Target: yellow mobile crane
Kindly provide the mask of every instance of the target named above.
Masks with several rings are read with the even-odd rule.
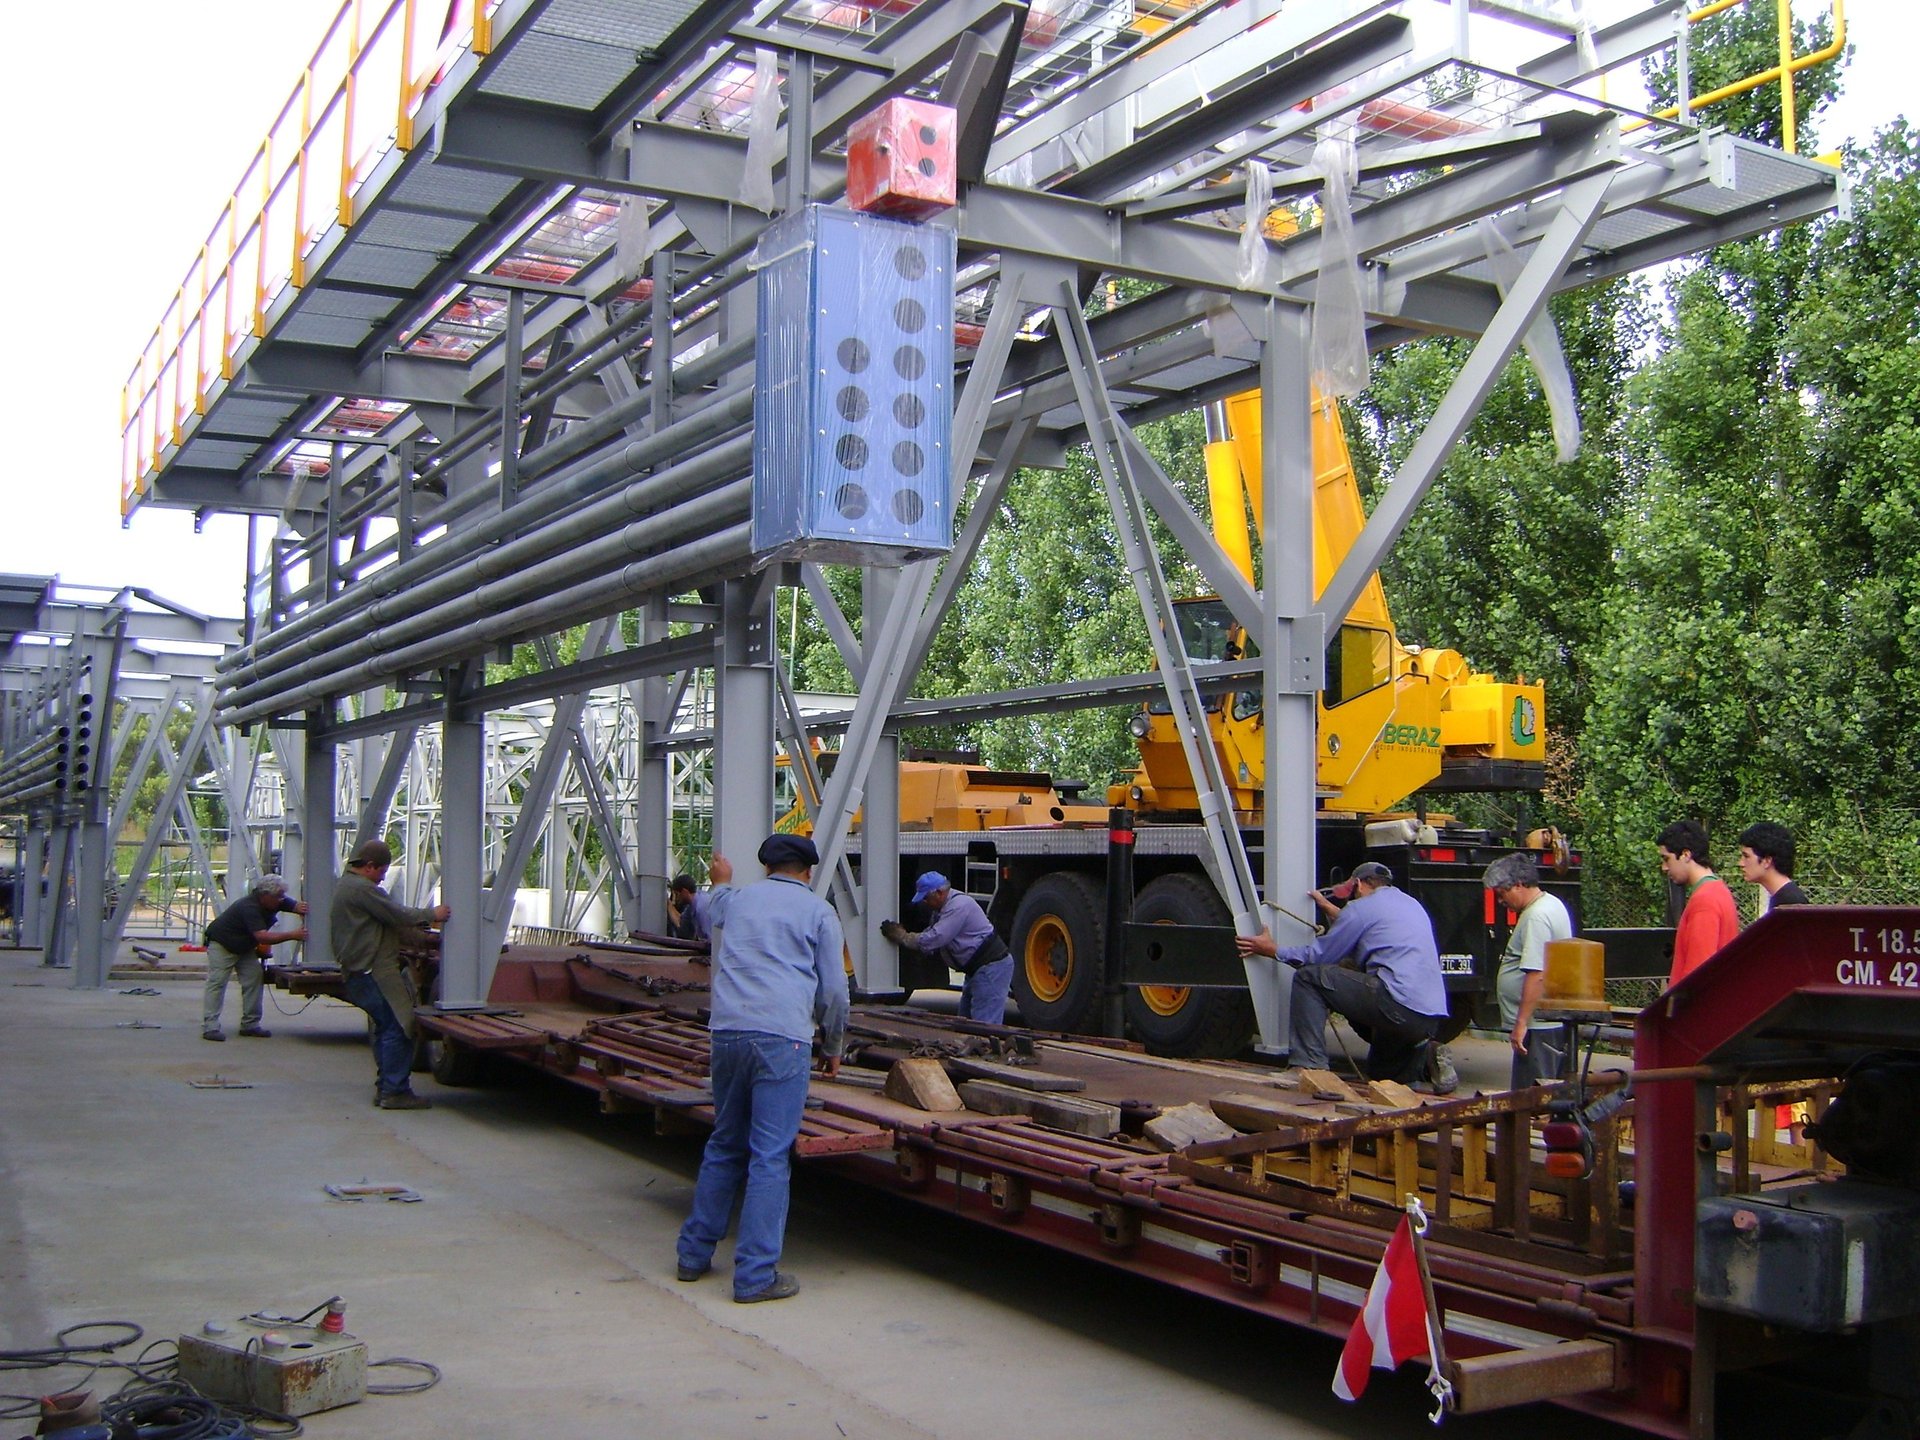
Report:
[[[1382,812],[1420,790],[1538,790],[1544,777],[1543,687],[1477,673],[1452,650],[1412,649],[1399,643],[1377,575],[1330,640],[1317,730],[1318,858],[1324,881],[1336,880],[1365,858],[1385,862],[1434,915],[1458,1029],[1491,1000],[1500,932],[1478,875],[1505,849],[1483,832],[1442,829]],[[1038,1028],[1087,1031],[1097,1028],[1106,923],[1107,809],[1075,802],[1042,773],[998,771],[950,760],[908,758],[902,765],[900,791],[901,877],[937,868],[983,902],[1016,959],[1013,990],[1024,1021]],[[1171,713],[1164,701],[1147,705],[1129,722],[1141,755],[1136,773],[1108,791],[1108,802],[1136,812],[1134,923],[1230,927],[1232,918],[1205,870],[1197,797]],[[1253,1012],[1244,988],[1139,985],[1124,997],[1128,1030],[1161,1054],[1236,1054],[1254,1033]],[[1232,398],[1211,422],[1207,458],[1213,533],[1250,583],[1254,576],[1247,512],[1260,515],[1260,398],[1257,391]],[[1317,396],[1314,407],[1316,589],[1325,585],[1363,527],[1365,516],[1337,406]],[[1260,852],[1264,785],[1263,696],[1244,690],[1208,702],[1208,725],[1250,854]],[[1244,658],[1248,639],[1219,597],[1197,597],[1175,605],[1181,639],[1196,662]],[[935,964],[907,950],[900,956],[902,985],[908,990],[948,984]],[[783,829],[806,827],[798,805],[782,819]]]

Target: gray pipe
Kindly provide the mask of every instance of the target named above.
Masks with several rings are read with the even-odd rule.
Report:
[[[422,549],[413,557],[367,578],[355,589],[302,613],[248,646],[219,657],[215,668],[223,674],[258,665],[262,675],[279,668],[271,659],[296,641],[351,620],[358,629],[367,624],[367,606],[434,577],[496,540],[513,532],[538,533],[533,527],[568,503],[664,460],[689,455],[704,442],[746,422],[752,414],[752,386],[745,384],[718,396],[685,420],[555,476],[515,505],[480,524]]]
[[[486,617],[546,593],[559,593],[622,562],[629,554],[643,554],[683,544],[687,535],[702,535],[748,514],[751,503],[751,481],[744,478],[632,522],[589,543],[566,549],[537,563],[501,551],[502,563],[480,571],[480,562],[473,562],[474,574],[451,577],[447,595],[429,608],[385,622],[373,615],[367,628],[349,644],[324,651],[280,673],[233,685],[220,704],[235,707],[268,700],[336,673],[345,665],[373,662],[394,647],[421,643],[438,646],[446,632],[477,612]],[[507,633],[494,624],[490,639],[504,639]]]
[[[506,612],[478,620],[409,649],[384,655],[332,678],[281,697],[255,702],[221,715],[223,725],[245,725],[305,707],[325,697],[367,688],[395,675],[432,663],[442,651],[456,654],[487,648],[505,625],[507,634],[545,634],[693,579],[744,564],[750,554],[751,524],[743,523],[629,565],[611,574]]]
[[[273,682],[275,676],[315,673],[315,665],[334,666],[368,657],[381,645],[380,628],[422,623],[420,616],[441,613],[435,608],[454,601],[470,612],[489,583],[506,576],[517,587],[531,587],[531,567],[564,547],[588,543],[635,514],[646,516],[651,544],[653,522],[680,511],[682,502],[705,491],[714,480],[739,472],[751,462],[751,436],[742,436],[625,487],[495,549],[483,551],[406,590],[359,607],[357,612],[304,638],[228,671],[222,684],[237,692]],[[566,557],[576,579],[582,566],[578,552]],[[671,543],[694,530],[688,529],[659,543]]]

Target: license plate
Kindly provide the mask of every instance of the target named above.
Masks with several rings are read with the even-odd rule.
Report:
[[[1440,967],[1443,975],[1454,976],[1471,975],[1475,973],[1474,957],[1467,954],[1449,954],[1440,956]]]

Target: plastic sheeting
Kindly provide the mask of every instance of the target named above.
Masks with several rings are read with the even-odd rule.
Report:
[[[1551,315],[1543,310],[1523,337],[1523,347],[1538,378],[1550,412],[1558,463],[1567,464],[1579,453],[1581,428],[1572,379]],[[1489,216],[1478,222],[1484,248],[1497,287],[1503,299],[1518,280],[1525,265],[1501,229],[1498,218]]]
[[[647,201],[635,196],[626,196],[621,200],[616,222],[615,241],[615,267],[622,283],[638,279],[651,251],[650,213]]]
[[[1352,188],[1358,177],[1357,150],[1349,123],[1322,126],[1313,154],[1313,166],[1324,178],[1322,232],[1318,286],[1313,310],[1311,357],[1314,384],[1327,396],[1356,396],[1370,379],[1362,285],[1352,213]]]
[[[1238,279],[1242,286],[1251,289],[1264,289],[1267,282],[1269,251],[1264,235],[1265,223],[1272,204],[1272,174],[1266,165],[1250,161],[1247,166],[1247,189],[1244,225],[1240,245]]]
[[[774,210],[773,164],[776,157],[776,135],[781,105],[779,92],[777,56],[771,49],[760,48],[755,51],[754,95],[748,125],[748,138],[741,198],[743,205],[768,213]]]

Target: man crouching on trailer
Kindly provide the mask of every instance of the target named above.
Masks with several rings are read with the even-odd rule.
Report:
[[[1269,931],[1237,938],[1241,955],[1268,955],[1294,966],[1290,1018],[1290,1062],[1297,1067],[1323,1068],[1327,1065],[1326,1026],[1330,1012],[1368,1029],[1372,1043],[1365,1068],[1370,1079],[1428,1085],[1428,1047],[1448,1014],[1447,998],[1431,919],[1418,901],[1393,885],[1391,872],[1378,862],[1364,862],[1332,892],[1335,899],[1354,898],[1343,908],[1336,908],[1324,894],[1312,894],[1333,921],[1325,933],[1307,945],[1278,947]],[[1351,954],[1357,969],[1337,963]]]
[[[778,1271],[788,1205],[790,1159],[808,1095],[811,1041],[819,1023],[823,1076],[837,1075],[849,1008],[841,925],[833,909],[809,888],[818,852],[809,838],[775,833],[757,851],[768,878],[743,888],[732,887],[732,866],[722,854],[713,855],[710,918],[718,936],[711,989],[710,1028],[714,1128],[703,1153],[691,1213],[678,1235],[676,1275],[684,1283],[706,1275],[735,1203],[744,1194],[735,1249],[734,1300],[747,1303],[788,1298],[799,1290],[797,1279]]]

